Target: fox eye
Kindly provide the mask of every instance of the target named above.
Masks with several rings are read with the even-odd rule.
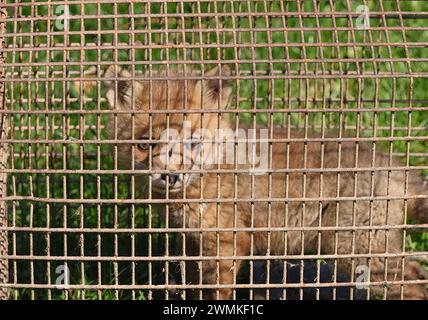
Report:
[[[189,141],[186,143],[187,147],[192,149],[193,150],[195,148],[199,147],[201,145],[201,141],[199,140],[191,140],[193,141]]]
[[[138,143],[138,148],[145,151],[148,150],[149,150],[150,146],[150,144],[146,143],[140,143],[139,145]]]
[[[149,150],[151,144],[146,142],[142,142],[137,145],[139,149],[145,151]],[[143,137],[140,139],[144,140],[148,140],[150,138],[146,137]]]

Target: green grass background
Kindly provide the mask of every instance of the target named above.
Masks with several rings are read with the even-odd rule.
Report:
[[[228,63],[238,75],[301,75],[303,79],[239,79],[235,81],[233,107],[250,110],[240,116],[242,121],[291,126],[296,129],[307,127],[319,132],[320,126],[331,130],[345,124],[349,135],[359,132],[365,136],[427,136],[428,111],[341,112],[341,110],[355,108],[426,107],[426,77],[416,77],[410,80],[410,75],[427,72],[427,62],[412,60],[407,64],[402,58],[421,59],[428,57],[427,46],[393,46],[367,46],[362,43],[378,42],[403,43],[428,42],[428,31],[391,29],[402,24],[397,17],[387,18],[388,32],[356,30],[352,35],[348,30],[350,20],[345,16],[334,19],[309,16],[301,20],[297,17],[225,16],[215,19],[212,14],[199,18],[135,18],[133,22],[125,15],[151,13],[213,13],[281,11],[280,1],[270,2],[267,6],[262,2],[224,2],[217,5],[202,3],[199,8],[192,2],[168,5],[135,3],[132,10],[130,4],[69,4],[70,15],[83,17],[70,20],[69,33],[64,33],[54,18],[62,12],[58,6],[36,1],[39,5],[8,8],[8,15],[22,20],[7,22],[7,32],[19,34],[5,38],[9,47],[22,48],[29,45],[33,50],[7,52],[7,77],[22,80],[7,82],[7,108],[14,110],[86,110],[107,109],[100,82],[93,83],[89,75],[85,82],[75,80],[97,64],[102,71],[113,61],[137,71],[147,70],[150,64],[154,69],[163,67],[166,59],[172,63],[172,68],[181,69],[185,60],[188,69],[208,69],[220,61]],[[30,201],[9,201],[9,224],[16,227],[121,228],[136,228],[159,227],[160,223],[156,215],[149,221],[147,209],[137,205],[79,205],[78,199],[114,198],[114,190],[117,186],[118,200],[131,198],[130,176],[53,173],[46,174],[11,173],[9,177],[9,195],[76,199],[76,203],[67,204]],[[162,256],[169,237],[155,232],[150,236],[138,232],[134,234],[37,232],[10,233],[10,251],[17,255],[86,256]],[[111,147],[105,144],[11,143],[11,169],[109,169],[113,168]],[[104,139],[106,133],[101,129],[107,119],[101,115],[15,114],[9,118],[12,139]],[[169,267],[163,262],[90,262],[68,261],[72,284],[103,285],[132,284],[135,272],[134,284],[164,284],[164,270]],[[164,295],[162,291],[130,290],[74,290],[16,289],[11,292],[11,298],[145,299]],[[11,281],[18,283],[54,283],[57,276],[54,269],[64,261],[41,262],[17,259],[11,262]],[[403,155],[408,149],[411,155],[408,160],[411,165],[427,165],[428,141],[379,143],[379,147]],[[317,9],[312,1],[303,1],[300,9],[295,1],[282,1],[285,11],[290,13],[332,10],[328,1],[320,1]],[[337,77],[338,72],[351,75],[357,71],[405,74],[402,78],[389,77],[374,79],[369,77],[341,79]],[[415,251],[428,251],[428,233],[408,235],[408,249]],[[420,1],[400,1],[401,11],[428,12],[428,4]],[[380,11],[382,2],[386,11],[399,11],[396,1],[369,1],[370,11]],[[334,10],[338,12],[355,12],[361,2],[350,0],[351,8],[347,8],[347,1],[334,1]],[[404,19],[403,24],[409,27],[427,27],[427,20],[411,17]],[[252,113],[250,109],[270,109],[289,109],[288,113]],[[334,112],[302,113],[294,109],[338,109]],[[61,47],[89,44],[94,47],[64,51]],[[327,80],[307,77],[321,72],[333,76]],[[350,46],[319,46],[318,43],[354,43]],[[371,27],[385,26],[382,19],[372,18]],[[241,44],[240,49],[220,47],[233,43]],[[331,29],[336,25],[339,29],[318,31],[313,29],[318,26]],[[289,43],[289,47],[275,45],[269,48],[268,43],[277,44]],[[182,32],[182,28],[190,30],[196,28],[202,32]],[[116,19],[106,16],[116,13],[123,16]],[[248,32],[249,27],[257,27],[260,31]],[[115,29],[120,31],[116,38],[110,31]],[[368,59],[358,62],[348,60],[353,58]],[[48,51],[44,50],[46,46],[59,48]],[[133,28],[139,31],[133,35],[128,31]],[[188,43],[185,49],[174,46]],[[244,31],[232,32],[232,26]],[[151,34],[143,33],[147,28],[151,29]],[[320,63],[321,58],[333,61]],[[304,56],[312,62],[303,63]],[[55,32],[50,36],[46,35],[48,30]],[[169,49],[159,47],[169,43]],[[212,44],[208,49],[200,44]],[[39,17],[36,21],[25,17]],[[100,13],[101,19],[92,18]],[[46,78],[59,79],[46,82]],[[389,58],[393,61],[375,60]],[[300,25],[307,29],[299,30]],[[47,62],[55,63],[48,67]]]

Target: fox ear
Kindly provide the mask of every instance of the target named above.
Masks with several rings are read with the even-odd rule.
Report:
[[[106,97],[111,109],[131,109],[132,105],[132,98],[134,95],[134,100],[137,93],[141,88],[141,84],[137,81],[126,78],[131,78],[130,72],[118,66],[111,65],[105,72],[104,75],[104,83],[107,89]]]
[[[205,77],[218,77],[218,79],[208,79],[203,81],[203,93],[204,97],[209,99],[212,104],[213,108],[218,108],[219,106],[223,109],[227,107],[230,101],[232,90],[232,79],[223,79],[223,77],[231,77],[231,68],[227,65],[222,65],[212,69],[205,73]],[[198,88],[202,87],[200,86],[201,80],[196,87]],[[220,105],[217,104],[220,102]]]

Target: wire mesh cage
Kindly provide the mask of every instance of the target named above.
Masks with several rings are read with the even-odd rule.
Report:
[[[115,0],[35,1],[0,0],[0,37],[4,40],[0,58],[1,151],[0,165],[0,299],[185,299],[196,298],[269,299],[426,299],[425,277],[428,255],[428,190],[423,180],[428,172],[427,106],[428,48],[428,4],[424,1],[393,0],[175,1],[119,1]],[[184,166],[183,144],[178,148],[181,159],[170,168],[168,160],[160,165],[162,129],[181,131],[188,122],[190,132],[223,129],[231,134],[232,162],[196,166],[194,160]],[[205,150],[191,135],[190,150]],[[240,149],[239,129],[244,130],[244,149]],[[175,154],[172,146],[166,153]]]

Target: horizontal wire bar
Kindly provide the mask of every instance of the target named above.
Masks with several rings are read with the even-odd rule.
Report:
[[[234,289],[267,289],[306,288],[310,288],[339,287],[360,285],[369,287],[376,286],[408,285],[413,284],[423,285],[428,284],[428,280],[397,280],[382,281],[358,282],[339,282],[317,283],[308,283],[284,284],[280,283],[260,284],[238,284],[179,284],[134,284],[130,285],[122,284],[101,284],[97,285],[85,284],[71,284],[63,285],[35,283],[30,284],[14,283],[0,284],[0,287],[13,288],[44,289],[69,290],[125,290],[141,290],[145,289],[156,290],[181,289],[219,289],[223,288]]]
[[[387,136],[389,137],[319,137],[297,138],[273,138],[259,139],[261,138],[251,139],[252,138],[237,140],[227,141],[211,139],[204,139],[202,143],[219,143],[223,144],[230,143],[263,143],[280,143],[284,144],[289,143],[305,143],[318,142],[322,143],[333,142],[383,142],[406,141],[428,141],[428,136],[419,136],[393,137]],[[132,139],[112,140],[108,139],[98,140],[94,140],[88,139],[84,140],[76,138],[67,140],[61,139],[2,139],[0,142],[12,144],[57,144],[104,145],[113,145],[136,144],[143,142],[148,143],[183,143],[186,141],[179,139],[173,139],[166,141],[162,141],[150,139]]]
[[[280,113],[297,112],[307,112],[307,110],[314,110],[309,112],[315,113],[317,110],[319,113],[328,112],[374,112],[375,109],[380,112],[384,110],[393,112],[398,111],[428,111],[428,99],[398,99],[398,98],[384,99],[354,98],[345,96],[342,98],[335,97],[329,93],[325,98],[309,97],[306,103],[305,98],[273,97],[275,98],[251,97],[239,97],[232,105],[243,102],[249,103],[270,101],[276,103],[281,103],[300,104],[305,103],[309,106],[305,108],[278,108],[276,107],[268,109],[264,108],[250,109],[232,109],[212,111],[213,110],[182,110],[183,113],[210,113],[214,112],[221,113],[237,113],[254,112],[276,112]],[[62,97],[56,97],[42,98],[38,97],[27,99],[29,98],[18,97],[20,98],[8,98],[5,100],[7,104],[13,104],[13,107],[0,113],[6,113],[11,114],[15,113],[22,114],[30,114],[34,111],[36,114],[50,112],[57,112],[66,113],[70,110],[74,115],[78,112],[83,114],[88,113],[93,114],[99,112],[110,114],[133,113],[143,113],[143,111],[136,110],[122,111],[109,111],[104,109],[86,110],[77,110],[61,109],[63,110],[48,109],[30,110],[21,108],[17,108],[17,104],[40,103],[38,104],[55,103],[59,104],[66,103],[75,103],[79,102],[88,103],[106,103],[107,99],[101,97],[100,99],[85,97],[80,98]],[[345,109],[320,107],[314,108],[308,107],[312,104],[330,104],[333,102],[342,102],[345,104],[352,104],[359,103],[366,104],[370,103],[387,104],[405,104],[405,106],[399,107],[390,107],[380,106],[375,108],[371,107],[353,108],[349,107]],[[165,113],[170,111],[152,110],[145,111],[145,113]],[[408,131],[407,127],[394,126],[393,130],[403,129]],[[427,130],[427,127],[416,126],[411,129],[416,130],[420,129]],[[378,129],[387,128],[388,131],[392,128],[378,125]],[[70,125],[71,129],[79,125]],[[427,105],[417,107],[415,104]],[[179,113],[175,110],[170,110],[174,113]],[[63,83],[74,82],[70,80]],[[361,127],[367,127],[363,123]],[[296,123],[291,126],[297,127]],[[100,128],[105,127],[101,124]],[[311,128],[313,124],[308,125]],[[87,128],[91,125],[85,125]],[[25,83],[24,79],[21,83]],[[26,128],[24,124],[22,127]]]
[[[256,59],[222,59],[221,64],[235,64],[265,63],[309,63],[313,64],[334,63],[355,63],[370,62],[374,63],[389,62],[387,63],[396,62],[428,62],[428,58],[378,58],[336,58],[312,59],[308,58],[294,59]],[[184,65],[216,64],[217,64],[219,60],[201,60],[195,59],[191,61],[183,60],[144,61],[119,61],[116,65],[136,66],[143,65]],[[73,61],[59,62],[47,61],[49,62],[16,62],[7,64],[7,67],[31,67],[54,66],[60,66],[64,67],[75,66],[94,66],[94,62],[77,62]],[[107,61],[97,61],[96,66],[111,66],[113,62]],[[389,74],[395,74],[392,70]],[[88,77],[88,81],[93,78]]]
[[[134,19],[149,18],[152,20],[159,18],[178,18],[182,19],[191,18],[211,18],[215,17],[219,18],[223,17],[227,18],[231,18],[235,17],[244,18],[254,17],[259,18],[267,17],[272,18],[331,18],[344,18],[348,19],[361,17],[361,13],[354,11],[338,11],[334,12],[322,11],[311,11],[307,12],[303,11],[295,12],[277,12],[273,11],[265,12],[257,12],[249,10],[241,12],[217,12],[194,12],[190,13],[186,12],[170,13],[132,13],[109,14],[105,13],[101,15],[93,14],[69,14],[68,18],[71,20],[81,20],[102,18],[103,19],[114,19],[123,18]],[[428,12],[420,11],[371,11],[367,13],[367,18],[384,18],[391,16],[396,19],[405,16],[412,19],[418,18],[428,19]],[[9,17],[5,19],[0,19],[0,23],[9,22],[9,21],[16,22],[43,21],[47,20],[51,21],[57,18],[57,15],[39,15],[35,16]],[[258,30],[259,27],[251,29]],[[372,27],[374,29],[383,27]],[[64,1],[62,5],[67,4]],[[217,30],[217,27],[212,29]],[[220,30],[223,28],[218,28]]]
[[[259,203],[264,203],[266,204],[279,202],[283,203],[296,202],[315,202],[330,201],[334,202],[347,201],[359,202],[364,201],[387,201],[398,200],[421,199],[426,199],[428,195],[414,195],[392,196],[377,196],[350,196],[328,197],[315,197],[309,198],[305,197],[297,198],[262,198],[204,198],[202,202],[206,204],[211,203],[217,204],[224,203],[231,203],[235,204],[242,203],[254,204]],[[113,204],[117,205],[126,204],[173,204],[177,203],[182,205],[189,204],[200,204],[202,199],[187,198],[181,199],[154,199],[122,199],[118,198],[114,199],[107,198],[103,199],[89,198],[49,198],[33,196],[5,196],[0,198],[3,201],[28,201],[44,203],[57,203],[88,204]]]
[[[66,52],[71,51],[94,50],[97,49],[104,50],[124,49],[122,50],[137,49],[208,49],[212,48],[221,49],[225,49],[229,48],[236,49],[275,48],[296,48],[319,47],[328,47],[339,48],[344,47],[357,48],[361,47],[388,48],[394,47],[421,48],[426,48],[426,42],[337,42],[307,42],[267,43],[239,44],[241,43],[231,44],[224,44],[218,43],[210,44],[206,43],[196,44],[174,44],[176,43],[162,44],[154,43],[147,45],[140,43],[129,44],[120,42],[116,45],[110,44],[99,44],[87,42],[87,46],[77,43],[72,43],[66,47],[64,43],[55,43],[51,46],[40,44],[35,45],[25,44],[18,47],[14,47],[10,45],[3,49],[4,52],[13,52],[15,53],[33,51],[31,52],[44,51],[62,51]],[[5,66],[12,64],[6,61]],[[157,60],[149,60],[154,62]],[[128,64],[132,64],[131,60]],[[175,60],[169,60],[172,62]]]
[[[70,233],[107,234],[115,233],[120,234],[148,234],[183,233],[214,232],[280,232],[285,233],[290,232],[321,231],[370,231],[393,230],[413,230],[428,229],[428,224],[398,224],[392,225],[386,224],[384,225],[360,226],[313,226],[291,227],[287,226],[283,227],[213,227],[209,228],[203,227],[194,228],[188,227],[181,228],[177,227],[172,227],[164,228],[160,227],[144,228],[86,228],[38,227],[18,227],[14,226],[6,227],[0,227],[0,230],[16,233],[20,232],[39,233],[62,233],[66,234]]]
[[[282,259],[293,260],[335,259],[347,259],[370,258],[401,258],[412,257],[427,256],[428,252],[421,251],[417,252],[385,253],[367,253],[333,254],[315,254],[293,255],[289,254],[279,255],[267,255],[229,256],[225,255],[221,256],[170,256],[172,255],[164,256],[87,256],[73,256],[69,255],[63,256],[55,256],[49,255],[45,256],[27,255],[12,255],[0,256],[0,258],[5,258],[15,260],[54,261],[130,261],[199,261],[207,261],[214,260],[218,261],[229,260],[240,260],[244,261],[253,260],[278,260]]]
[[[68,169],[64,168],[60,169],[24,168],[25,169],[16,168],[4,169],[0,169],[0,173],[3,172],[13,174],[23,174],[27,173],[38,174],[62,174],[66,175],[70,174],[79,175],[89,174],[112,175],[146,175],[170,173],[171,169],[77,169]],[[309,174],[318,173],[322,174],[335,173],[368,173],[383,172],[406,171],[413,171],[428,170],[428,165],[404,166],[378,167],[353,167],[299,168],[271,168],[259,169],[266,174],[293,173],[305,173]],[[257,164],[252,168],[222,168],[182,169],[174,169],[174,173],[181,174],[252,174],[257,167]],[[228,166],[233,166],[233,163]],[[217,167],[217,164],[212,165]]]
[[[161,114],[178,114],[182,115],[191,114],[232,114],[249,113],[253,114],[266,113],[274,114],[285,113],[343,113],[343,114],[360,112],[361,113],[403,112],[426,111],[428,112],[428,107],[416,107],[412,106],[406,107],[385,107],[349,108],[344,109],[336,108],[273,108],[229,109],[153,109],[147,106],[147,108],[141,109],[118,110],[104,109],[86,110],[82,109],[72,110],[66,109],[52,110],[48,109],[30,110],[22,110],[4,109],[0,110],[0,114],[14,114],[31,115],[35,114],[42,115],[54,114],[63,115],[80,115],[91,114],[100,115],[104,114],[111,115],[118,115],[123,114],[127,115],[140,114],[150,115]],[[412,102],[409,99],[409,106]]]
[[[54,159],[60,161],[68,157],[79,157],[80,153],[76,151],[75,152],[67,150],[66,154],[60,151],[57,152],[50,150],[48,155],[43,151],[31,152],[21,150],[9,155],[10,157],[16,160],[18,158],[27,162],[29,158],[46,159]],[[406,157],[407,155],[412,158],[424,157],[428,157],[428,153],[420,152],[410,152],[408,153],[400,152],[387,153],[394,157]],[[414,166],[405,166],[401,167],[396,171],[404,170],[428,170],[428,166],[416,165]],[[97,169],[82,169],[84,170],[76,169],[63,169],[66,170],[80,170],[77,174],[92,173],[98,173]],[[98,155],[94,152],[85,152],[85,159],[95,161]],[[185,173],[198,173],[211,172],[211,169],[207,169],[207,171],[193,172],[191,168]],[[128,175],[133,173],[129,171],[115,171],[115,173]],[[234,171],[225,171],[231,173],[249,173],[249,170],[238,171],[232,170]],[[100,157],[111,156],[111,152],[101,152]],[[143,173],[130,169],[136,174],[150,174],[155,172],[143,172]],[[277,169],[270,170],[268,169],[267,173],[278,173]],[[115,174],[112,171],[111,173],[103,171],[101,175]],[[338,170],[334,172],[351,172],[346,170],[342,171]],[[74,173],[69,172],[65,172],[65,175],[69,175]],[[388,168],[384,171],[395,171]],[[167,173],[161,170],[156,173]],[[51,173],[55,174],[60,172],[55,171]],[[321,173],[326,172],[323,170],[318,171]],[[219,169],[218,173],[224,172]],[[13,170],[13,173],[20,173],[18,172]],[[42,170],[49,170],[51,169],[40,169]],[[21,173],[28,173],[30,172],[19,172]],[[107,169],[99,169],[102,170],[109,170]],[[47,147],[44,144],[43,147]],[[303,173],[308,171],[302,171]],[[47,173],[46,171],[42,173]]]
[[[179,34],[184,33],[188,34],[195,33],[229,33],[266,32],[312,32],[316,31],[323,32],[346,32],[367,32],[357,27],[295,27],[291,28],[285,27],[272,27],[242,28],[208,28],[198,28],[188,29],[184,28],[164,30],[162,29],[153,29],[149,28],[145,29],[125,29],[103,30],[85,30],[85,35],[102,35],[125,34],[132,34],[137,35],[150,34],[152,35],[157,33],[162,34]],[[72,31],[53,31],[39,32],[35,31],[34,33],[26,32],[15,32],[7,33],[3,36],[6,38],[12,37],[29,36],[65,36],[80,35],[82,31]],[[416,31],[420,32],[427,31],[428,27],[415,27],[407,26],[399,27],[390,26],[386,27],[370,27],[368,30],[375,32],[380,31],[386,32],[391,31]],[[35,18],[38,22],[43,21],[39,19]],[[54,17],[54,21],[57,17],[57,16]],[[122,15],[120,18],[124,18]]]
[[[96,4],[109,4],[113,5],[124,4],[133,4],[129,2],[127,3],[122,0],[65,0],[61,1],[57,1],[41,2],[31,1],[25,2],[3,3],[2,6],[7,8],[10,7],[16,8],[28,6],[42,6],[51,5],[51,6],[68,4],[71,5]],[[138,3],[147,5],[151,4],[155,4],[160,5],[160,3],[156,1],[150,0],[139,0]],[[177,3],[194,3],[194,1],[188,0],[169,0],[168,2],[179,4]],[[399,0],[404,3],[407,2],[423,2],[427,0]],[[232,0],[239,4],[248,4],[248,0]],[[216,0],[217,3],[231,3],[231,0]],[[197,2],[206,3],[212,3],[212,0],[200,0]],[[295,3],[295,0],[283,0],[284,3]],[[393,2],[396,0],[383,0],[386,2]],[[392,12],[397,12],[396,10]]]
[[[356,32],[367,32],[357,27],[284,27],[268,27],[246,28],[221,28],[198,28],[188,29],[184,28],[167,30],[163,29],[153,29],[149,28],[143,29],[124,29],[102,30],[54,31],[15,32],[5,33],[4,38],[13,38],[25,36],[52,36],[66,36],[81,35],[83,31],[87,35],[99,35],[101,31],[103,35],[114,35],[127,34],[140,35],[148,34],[152,35],[157,33],[161,34],[178,33],[193,33],[197,34],[202,33],[227,33],[266,32],[311,32],[317,31],[322,32],[332,32],[330,31],[341,32],[349,31]],[[392,31],[416,31],[420,32],[427,31],[428,27],[412,27],[408,26],[398,27],[389,26],[387,27],[370,27],[369,31],[381,31],[385,32]],[[37,21],[41,21],[38,18]]]
[[[428,72],[399,73],[381,72],[376,73],[370,72],[359,73],[353,72],[347,72],[342,74],[336,73],[305,73],[301,72],[300,74],[263,75],[242,75],[238,77],[236,76],[213,77],[203,76],[177,76],[173,75],[167,76],[154,76],[136,77],[122,78],[100,77],[89,78],[93,81],[117,81],[121,79],[132,80],[152,80],[156,81],[177,80],[209,80],[214,79],[226,81],[227,80],[264,80],[287,79],[315,79],[319,80],[321,75],[325,79],[389,79],[394,78],[399,79],[403,78],[407,79],[428,78]],[[29,78],[24,81],[26,82],[47,82],[70,81],[69,77],[47,77],[45,78]],[[2,80],[7,83],[23,82],[22,79],[7,78]],[[77,77],[71,79],[78,81],[88,80],[88,77]]]

